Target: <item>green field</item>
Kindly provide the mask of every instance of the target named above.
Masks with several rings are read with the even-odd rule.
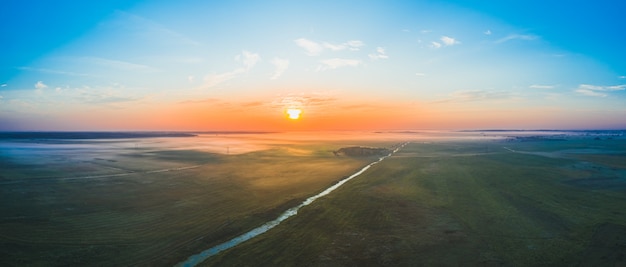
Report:
[[[423,143],[414,142],[325,198],[301,209],[298,215],[286,221],[271,231],[205,262],[204,266],[525,266],[626,266],[626,140],[608,140],[576,139],[564,141],[516,142],[492,141],[454,141]],[[538,151],[552,154],[537,155]]]
[[[205,140],[169,139],[162,143],[152,140],[144,140],[138,147],[133,141],[68,141],[50,140],[4,144],[0,157],[0,266],[171,266],[191,255],[227,240],[278,216],[283,211],[356,171],[375,158],[336,157],[331,153],[347,141],[322,142],[302,141],[279,143],[275,141],[255,140],[255,145],[262,145],[263,149],[236,154],[206,152],[183,143],[210,142]],[[235,145],[230,151],[238,151]]]
[[[298,137],[285,140],[267,135],[220,137],[120,140],[40,141],[0,142],[0,266],[172,266],[195,254],[219,244],[261,225],[377,159],[373,157],[335,156],[332,152],[342,147],[363,146],[392,148],[402,140],[414,140],[401,150],[326,196],[299,210],[298,214],[264,234],[208,259],[201,266],[592,266],[626,266],[626,140],[578,136],[559,141],[538,139],[512,142],[502,138],[424,138],[408,133],[388,138],[383,135],[345,136],[324,140]]]

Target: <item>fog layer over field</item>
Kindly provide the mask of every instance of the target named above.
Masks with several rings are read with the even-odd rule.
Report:
[[[208,258],[202,265],[329,265],[412,265],[427,263],[445,265],[498,263],[508,265],[592,264],[613,265],[622,263],[621,238],[625,236],[626,143],[622,132],[494,131],[449,132],[435,131],[404,131],[400,132],[228,133],[196,133],[192,136],[93,139],[25,138],[2,138],[0,142],[0,266],[40,265],[53,266],[171,266],[203,251],[218,246],[270,223],[273,228],[263,230],[263,234]],[[387,159],[369,168],[381,155],[349,155],[334,152],[356,147],[395,149],[405,141],[411,143]],[[313,203],[309,200],[338,185],[343,186]],[[287,219],[282,216],[295,207],[298,214]],[[346,180],[356,173],[359,179]],[[282,223],[276,226],[272,223],[278,218]]]

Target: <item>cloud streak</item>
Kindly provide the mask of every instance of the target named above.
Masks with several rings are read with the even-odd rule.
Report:
[[[200,46],[201,43],[187,36],[164,26],[157,22],[139,15],[134,14],[123,11],[116,11],[119,20],[114,26],[120,27],[124,30],[133,30],[137,37],[148,37],[150,41],[170,42],[190,46]]]
[[[306,54],[310,56],[317,56],[321,54],[324,50],[339,51],[343,50],[356,51],[360,50],[360,46],[361,47],[365,45],[362,41],[356,40],[352,40],[342,43],[338,44],[334,44],[329,42],[323,42],[319,43],[314,41],[303,38],[300,38],[293,41],[298,45],[298,46],[306,50]]]
[[[597,97],[605,97],[609,95],[608,92],[621,91],[625,90],[626,89],[626,85],[603,86],[586,84],[580,84],[578,88],[574,91],[576,92],[583,95]]]
[[[304,48],[309,56],[316,56],[320,54],[324,48],[319,44],[317,43],[304,38],[300,38],[293,41],[302,48]]]
[[[39,72],[44,73],[48,73],[64,75],[73,76],[90,76],[92,75],[81,73],[80,73],[65,71],[51,69],[41,68],[21,67],[17,68],[20,70]]]
[[[41,81],[39,81],[33,86],[37,89],[41,90],[49,87]]]
[[[322,45],[325,48],[329,49],[333,51],[339,51],[348,49],[348,50],[352,51],[356,51],[360,50],[360,47],[364,45],[363,42],[356,40],[352,40],[347,42],[339,44],[332,44],[327,42],[323,42]]]
[[[451,46],[460,44],[462,42],[460,42],[454,38],[446,36],[442,36],[440,39],[445,46]]]
[[[388,57],[384,48],[382,47],[377,47],[376,52],[377,53],[370,54],[368,55],[370,59],[374,60],[381,59],[388,59]]]
[[[42,94],[44,89],[48,88],[48,86],[41,81],[38,81],[38,82],[34,84],[35,90],[35,94],[36,92],[39,96],[40,95]]]
[[[235,61],[242,63],[243,67],[238,68],[232,71],[216,74],[209,74],[204,77],[204,83],[202,87],[205,89],[213,87],[232,79],[236,77],[241,74],[247,73],[251,69],[262,59],[258,54],[243,50],[241,54],[235,56]]]
[[[323,96],[315,95],[311,96],[303,95],[288,95],[275,99],[270,105],[275,108],[284,108],[282,109],[291,108],[297,108],[318,107],[327,106],[336,100],[335,98],[328,96]]]
[[[243,63],[244,67],[244,71],[248,71],[249,70],[256,65],[257,62],[260,61],[260,56],[257,54],[249,52],[244,50],[241,55],[236,55],[235,60],[239,62],[239,61]]]
[[[495,41],[495,43],[499,44],[514,40],[531,41],[539,38],[535,35],[511,34],[507,36],[502,38]]]
[[[279,78],[287,69],[289,65],[289,60],[286,59],[274,58],[270,63],[274,65],[275,69],[275,70],[270,79],[274,80]]]
[[[157,72],[158,70],[152,67],[145,65],[133,63],[125,61],[115,60],[96,57],[85,57],[81,60],[90,64],[98,65],[106,67],[124,71],[147,72]]]
[[[73,96],[82,103],[95,104],[113,104],[126,102],[130,102],[138,100],[137,98],[127,96],[123,96],[113,90],[107,89],[95,89],[87,88],[85,89],[77,89],[76,92],[77,94]]]
[[[480,101],[495,100],[510,99],[516,97],[512,92],[504,91],[499,91],[477,90],[463,90],[461,91],[456,91],[451,93],[449,98],[436,101],[432,103],[443,103],[466,102],[475,102]]]
[[[439,42],[435,41],[432,41],[430,47],[434,49],[438,49],[442,47],[448,46],[452,46],[461,44],[462,43],[454,38],[447,36],[441,36],[439,40]]]
[[[318,66],[317,71],[326,71],[324,70],[334,69],[342,67],[354,67],[358,66],[363,63],[361,62],[363,61],[353,59],[334,58],[330,59],[322,60],[319,62],[323,65]]]
[[[552,89],[556,87],[553,85],[546,85],[532,84],[534,85],[530,85],[529,88],[536,89]]]

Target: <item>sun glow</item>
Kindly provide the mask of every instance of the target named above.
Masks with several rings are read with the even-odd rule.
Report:
[[[302,113],[301,109],[291,108],[289,109],[287,109],[286,112],[288,116],[289,119],[296,120],[300,118],[300,114]]]

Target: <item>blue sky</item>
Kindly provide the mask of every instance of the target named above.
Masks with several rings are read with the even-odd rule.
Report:
[[[225,1],[105,1],[94,3],[67,1],[9,1],[1,11],[3,60],[0,64],[0,130],[220,130],[227,129],[270,130],[361,129],[574,128],[626,128],[626,117],[626,21],[621,15],[626,9],[626,3],[613,1]],[[289,125],[282,118],[285,108],[303,109],[303,120],[299,126]],[[364,114],[371,118],[366,124]]]

